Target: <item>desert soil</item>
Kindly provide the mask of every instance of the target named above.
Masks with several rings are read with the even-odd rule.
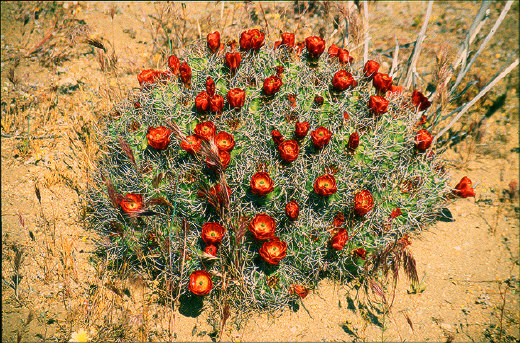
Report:
[[[1,94],[2,284],[2,341],[67,341],[83,328],[91,339],[102,341],[212,341],[211,330],[205,313],[196,318],[186,317],[158,302],[155,282],[134,277],[118,278],[107,271],[105,260],[93,254],[97,233],[88,230],[83,220],[84,210],[83,196],[99,150],[95,136],[102,119],[110,116],[111,108],[139,85],[135,76],[143,69],[164,69],[167,55],[180,51],[183,45],[218,29],[225,39],[237,38],[243,28],[269,26],[268,40],[273,43],[280,31],[296,31],[297,40],[318,32],[331,42],[341,41],[344,16],[339,10],[345,3],[318,2],[298,18],[293,3],[182,3],[1,2]],[[454,221],[441,221],[413,236],[411,248],[422,284],[413,290],[405,276],[400,277],[390,313],[384,315],[353,308],[350,301],[355,295],[351,288],[326,280],[305,299],[297,312],[288,309],[282,313],[253,315],[240,329],[228,325],[221,340],[228,341],[510,341],[520,340],[518,186],[519,174],[518,95],[518,67],[468,113],[454,129],[463,138],[455,141],[444,154],[453,186],[466,174],[478,185],[476,198],[455,200],[447,205]],[[443,49],[454,55],[481,4],[473,2],[435,3],[418,69],[426,81],[420,85],[424,90],[435,66],[435,58]],[[426,2],[369,3],[370,47],[374,54],[394,48],[396,37],[401,44],[413,42],[422,25]],[[464,82],[477,81],[465,97],[474,96],[518,51],[518,5],[517,1],[482,55],[478,59]],[[496,1],[491,5],[489,16],[475,42],[480,44],[505,5]],[[359,30],[352,33],[349,41],[353,56],[361,58]],[[391,64],[390,58],[378,56],[387,70]],[[334,17],[338,17],[340,30],[334,34]],[[402,61],[412,48],[402,47]]]

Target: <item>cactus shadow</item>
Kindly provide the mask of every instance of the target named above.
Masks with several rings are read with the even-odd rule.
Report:
[[[203,306],[203,296],[199,296],[188,292],[180,296],[179,300],[180,302],[179,311],[183,316],[195,318],[199,316],[202,312]]]

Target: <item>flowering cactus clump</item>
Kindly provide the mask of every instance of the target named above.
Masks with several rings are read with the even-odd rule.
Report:
[[[125,265],[136,270],[146,269],[153,277],[168,281],[171,296],[201,297],[239,309],[280,309],[299,297],[305,297],[324,276],[347,280],[381,261],[381,251],[391,245],[404,250],[409,243],[406,234],[433,222],[448,198],[454,194],[447,185],[447,177],[432,144],[432,135],[424,127],[429,100],[418,91],[411,92],[395,84],[375,61],[357,62],[345,50],[333,45],[325,52],[326,42],[318,36],[296,44],[293,33],[282,33],[282,40],[268,48],[261,31],[254,29],[242,32],[238,43],[221,44],[219,32],[209,34],[206,42],[195,42],[179,57],[172,55],[168,60],[168,71],[145,70],[138,77],[141,87],[135,98],[120,105],[101,135],[105,152],[89,194],[90,224],[107,239],[99,243],[116,266]],[[456,192],[473,196],[470,180]]]

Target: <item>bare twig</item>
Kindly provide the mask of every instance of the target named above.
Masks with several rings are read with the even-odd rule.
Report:
[[[368,47],[370,38],[369,34],[368,15],[368,8],[367,1],[363,1],[364,27],[365,36],[364,41],[364,49],[363,60],[365,65],[368,60]]]
[[[466,104],[463,108],[452,120],[449,124],[434,137],[433,141],[434,143],[455,124],[470,107],[474,104],[492,88],[497,83],[516,67],[517,67],[519,63],[518,57],[513,63],[498,75],[492,80],[482,89],[478,95],[473,98],[470,102]]]
[[[53,24],[47,33],[41,41],[32,49],[26,54],[26,57],[28,57],[39,49],[45,42],[51,38],[54,33],[58,19],[59,18],[56,18]]]
[[[425,34],[432,11],[433,1],[429,1],[424,21],[422,27],[415,44],[411,55],[407,63],[406,76],[403,86],[405,88],[409,88],[412,82],[413,74],[414,74],[417,62],[418,61],[422,46],[422,44],[426,36]]]
[[[393,77],[397,70],[398,61],[399,45],[398,39],[396,37],[396,45],[394,53],[392,65],[389,75],[392,77]]]
[[[471,26],[468,31],[467,35],[464,42],[461,45],[459,49],[458,56],[453,65],[453,70],[455,70],[459,65],[462,62],[461,70],[465,69],[467,56],[469,49],[470,44],[472,43],[477,33],[479,32],[487,17],[485,16],[489,9],[491,2],[487,1],[482,1],[481,6]]]
[[[32,136],[31,139],[52,139],[57,138],[62,136],[60,136],[52,134],[48,134],[46,135],[36,136]],[[21,136],[5,134],[1,134],[2,139],[3,138],[21,139],[25,139],[28,137],[24,136]]]
[[[259,3],[260,8],[262,12],[264,18],[267,34],[268,38],[270,34],[268,21],[267,21],[264,9],[263,8],[261,3]]]
[[[348,16],[346,15],[344,15],[345,25],[344,33],[343,44],[343,48],[345,48],[348,46],[349,40],[349,32],[348,34],[349,27]]]
[[[490,31],[488,35],[477,51],[473,56],[470,62],[466,65],[464,69],[461,68],[461,70],[458,75],[454,85],[452,87],[449,94],[451,95],[457,88],[460,83],[480,54],[487,45],[502,22],[513,3],[513,1],[507,2],[500,15],[493,27]]]

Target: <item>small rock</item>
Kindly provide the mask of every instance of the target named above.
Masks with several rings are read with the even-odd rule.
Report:
[[[490,299],[489,295],[485,294],[481,294],[476,300],[475,303],[483,305],[483,308],[486,308],[492,305],[489,299]]]
[[[450,324],[446,323],[441,323],[440,325],[441,329],[448,331],[454,330],[453,329],[453,328]]]

